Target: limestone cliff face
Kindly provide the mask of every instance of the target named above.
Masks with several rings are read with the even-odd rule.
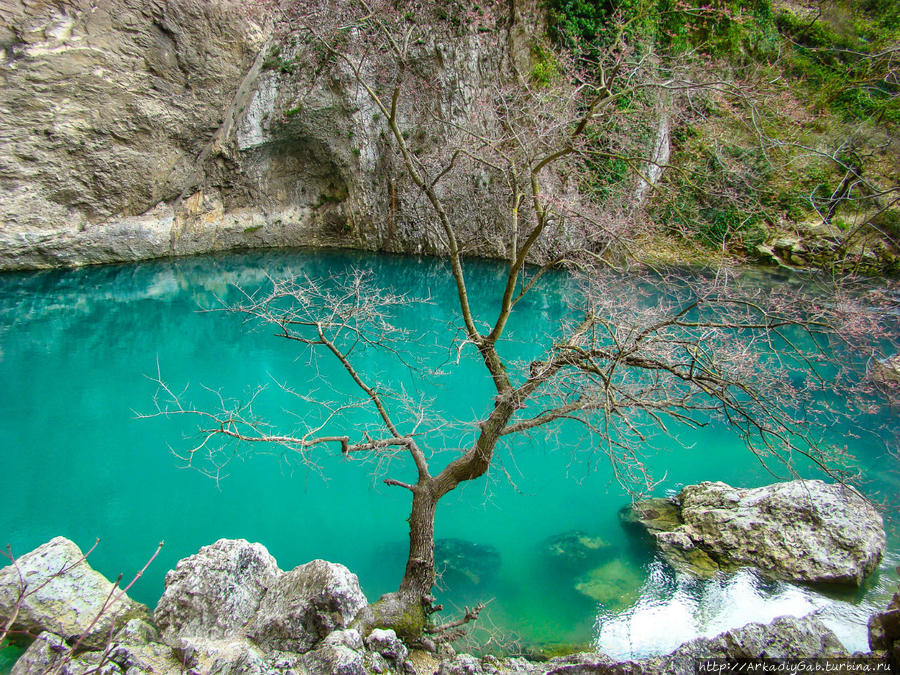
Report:
[[[346,246],[376,250],[438,252],[443,246],[393,150],[376,110],[350,74],[336,67],[325,77],[305,66],[297,47],[283,35],[275,39],[272,16],[251,4],[226,0],[2,0],[0,14],[0,269],[21,269],[129,260],[244,247],[305,245]],[[416,93],[416,104],[452,117],[471,114],[475,101],[515,73],[513,53],[527,61],[529,34],[525,21],[497,31],[471,31],[442,44],[437,38],[419,46],[422,67],[434,69],[435,90]],[[490,176],[473,177],[469,199],[459,200],[462,238],[471,253],[503,256],[504,221],[497,218]],[[426,157],[429,143],[437,152],[444,141],[438,130],[419,132]],[[273,54],[297,59],[291,73],[271,64]]]

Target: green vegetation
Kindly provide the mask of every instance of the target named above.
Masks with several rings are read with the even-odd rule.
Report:
[[[531,54],[532,66],[529,78],[532,83],[537,86],[548,86],[561,75],[561,70],[558,62],[553,52],[542,44],[536,44],[531,47]]]
[[[631,91],[618,91],[616,119],[591,133],[594,156],[584,163],[582,190],[600,204],[621,206],[633,195],[643,158],[652,155],[655,124],[660,115],[659,95],[669,95],[665,111],[671,121],[671,154],[661,182],[654,189],[645,208],[652,219],[675,235],[736,253],[755,253],[757,246],[787,230],[825,223],[842,252],[847,238],[876,233],[888,239],[898,236],[898,151],[896,141],[900,127],[900,83],[897,60],[900,49],[900,4],[886,0],[855,0],[811,6],[779,4],[768,0],[714,0],[697,7],[674,0],[550,0],[550,33],[555,45],[584,63],[598,62],[609,70],[614,63],[652,56],[660,79],[681,75],[696,81],[713,72],[723,85],[691,93],[661,91],[643,101]],[[541,82],[540,72],[532,74],[532,81]],[[635,90],[650,94],[651,87]]]
[[[262,67],[265,70],[276,70],[285,74],[290,74],[294,72],[297,64],[295,59],[285,59],[281,54],[280,47],[276,45],[269,52],[263,62]]]
[[[561,45],[585,56],[595,57],[616,44],[626,44],[643,52],[654,46],[658,51],[678,54],[697,49],[713,55],[735,55],[741,53],[771,53],[777,46],[777,38],[769,0],[713,0],[698,7],[689,6],[676,0],[627,0],[600,2],[588,0],[550,0],[551,36]]]

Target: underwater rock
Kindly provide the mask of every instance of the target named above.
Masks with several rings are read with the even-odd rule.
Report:
[[[579,568],[596,562],[610,549],[610,545],[599,537],[590,537],[581,531],[576,530],[549,537],[543,547],[543,552],[553,562],[568,568]]]
[[[154,620],[163,641],[173,645],[181,637],[224,638],[241,634],[246,624],[255,616],[265,593],[275,582],[279,572],[276,561],[261,544],[238,540],[222,539],[211,545],[201,548],[199,552],[179,561],[175,570],[170,571],[165,577],[165,590],[154,612]]]
[[[134,601],[118,589],[101,574],[90,567],[79,547],[73,542],[63,537],[57,537],[17,559],[15,563],[0,569],[0,625],[4,625],[15,614],[12,631],[23,631],[35,635],[48,631],[70,641],[80,639],[82,647],[97,647],[105,644],[110,633],[130,619],[149,616],[148,608]]]
[[[605,607],[615,609],[628,606],[637,598],[644,579],[625,559],[617,558],[595,568],[578,579],[575,587],[577,591],[600,603]]]
[[[701,576],[708,576],[716,570],[750,566],[773,578],[799,582],[860,585],[866,576],[876,569],[885,549],[885,535],[882,518],[873,505],[851,486],[825,484],[817,480],[797,480],[751,489],[738,489],[719,482],[708,482],[685,487],[673,502],[680,510],[681,523],[669,528],[672,518],[650,517],[646,528],[656,541],[664,557],[677,569]],[[650,508],[654,513],[658,500]],[[641,501],[635,509],[643,509]]]
[[[444,583],[452,587],[460,584],[477,586],[489,579],[496,573],[500,566],[501,558],[498,550],[489,545],[479,544],[456,538],[437,539],[434,549],[435,565],[437,574]]]
[[[247,632],[248,636],[265,648],[285,651],[304,652],[334,630],[345,628],[368,603],[360,588],[357,576],[342,565],[321,560],[314,560],[279,576],[269,588]]]

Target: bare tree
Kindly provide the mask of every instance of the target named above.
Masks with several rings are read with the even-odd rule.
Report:
[[[231,455],[219,442],[231,439],[245,445],[276,443],[305,461],[320,445],[335,444],[346,455],[406,456],[415,470],[415,481],[387,477],[384,482],[411,492],[408,559],[399,590],[379,602],[379,622],[387,624],[403,615],[407,632],[424,632],[433,611],[435,512],[441,498],[464,482],[480,478],[491,468],[499,442],[510,435],[549,428],[563,420],[578,422],[594,434],[622,483],[650,485],[652,480],[641,460],[640,448],[652,428],[669,434],[673,425],[702,426],[712,417],[727,422],[763,462],[788,465],[799,453],[829,471],[837,459],[819,442],[818,397],[828,383],[824,366],[836,325],[846,339],[870,331],[878,316],[855,312],[849,300],[805,301],[801,313],[796,288],[768,295],[723,273],[693,283],[640,309],[646,279],[627,274],[628,220],[592,210],[589,203],[566,191],[559,174],[576,169],[579,157],[616,153],[614,137],[600,145],[592,139],[610,129],[619,99],[642,88],[696,89],[702,86],[727,87],[726,83],[648,79],[643,57],[616,44],[580,83],[534,84],[513,67],[489,98],[454,113],[434,106],[415,92],[434,87],[434,21],[417,23],[414,4],[357,1],[283,4],[284,31],[298,41],[309,70],[331,69],[351,77],[381,119],[392,152],[422,200],[424,226],[433,227],[442,242],[455,285],[461,323],[455,353],[475,351],[495,388],[482,419],[471,425],[471,440],[444,468],[433,472],[429,433],[442,422],[398,391],[388,391],[367,375],[357,358],[368,349],[383,350],[414,366],[417,346],[391,322],[392,310],[417,299],[374,287],[365,272],[338,279],[274,279],[265,291],[247,294],[232,310],[276,330],[277,336],[338,361],[360,393],[359,401],[331,405],[322,421],[294,434],[275,433],[254,414],[252,402],[221,399],[218,409],[195,407],[158,377],[157,415],[192,415],[199,420],[199,440],[181,456],[216,476]],[[549,268],[566,265],[580,292],[543,355],[526,363],[509,362],[500,351],[511,315]],[[502,239],[506,262],[505,277],[496,289],[495,315],[485,323],[472,308],[464,269],[467,241],[459,236],[474,176],[486,175],[484,201],[495,207],[493,232]],[[492,28],[509,30],[516,10],[489,5],[470,21],[493,21]],[[372,423],[362,430],[341,423],[347,405],[364,406],[373,412]],[[414,145],[409,129],[439,133],[440,147]],[[429,630],[453,633],[479,613],[474,607],[461,619]],[[569,246],[538,248],[567,227]],[[655,287],[664,289],[675,273],[655,271]],[[649,158],[626,157],[638,173]],[[479,106],[490,108],[490,115],[471,115]],[[543,258],[543,267],[527,265]]]

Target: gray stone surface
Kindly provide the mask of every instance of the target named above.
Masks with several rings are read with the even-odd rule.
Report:
[[[323,75],[302,36],[286,35],[278,45],[282,57],[300,64],[290,73],[264,66],[274,47],[274,18],[266,4],[224,0],[63,0],[54,3],[19,0],[0,4],[0,196],[0,270],[122,261],[248,247],[314,245],[412,252],[441,252],[445,247],[397,155],[376,108],[339,63]],[[498,30],[465,30],[441,37],[439,29],[413,45],[413,59],[433,76],[434,85],[401,102],[400,118],[413,119],[413,106],[429,111],[417,119],[473,120],[487,130],[499,123],[492,101],[497,85],[515,77],[511,62],[528,69],[531,35],[544,16],[537,3],[519,3],[520,20],[509,29],[502,20]],[[510,225],[495,208],[507,202],[487,170],[458,181],[458,198],[447,205],[469,253],[505,257]],[[424,122],[412,137],[427,164],[453,142],[449,128]],[[536,243],[536,257],[545,258],[582,237],[566,219]],[[547,174],[542,189],[570,201],[579,199],[574,181]]]
[[[222,639],[211,639],[200,637],[188,637],[179,639],[174,651],[187,670],[205,675],[266,675],[277,670],[269,667],[264,653],[258,646],[242,637],[233,637]]]
[[[14,614],[13,629],[35,635],[47,631],[61,636],[71,643],[80,640],[82,647],[101,646],[107,642],[112,631],[132,618],[146,617],[149,613],[146,607],[135,602],[98,572],[92,569],[75,543],[62,537],[58,537],[17,559],[15,563],[0,569],[0,624],[5,624]]]
[[[408,656],[408,649],[398,638],[394,630],[376,628],[366,637],[365,644],[368,649],[379,654],[389,661],[394,664],[400,665],[404,663]]]
[[[876,569],[885,549],[885,535],[882,518],[873,505],[852,487],[813,480],[797,480],[753,489],[738,489],[719,482],[708,482],[685,487],[673,501],[680,507],[680,524],[673,520],[671,530],[650,529],[663,554],[676,568],[703,576],[724,569],[751,566],[772,577],[799,582],[860,585],[865,578]]]
[[[329,673],[335,675],[368,675],[364,659],[360,653],[341,645],[324,645],[312,651],[307,652],[303,658],[303,664],[310,673]]]
[[[46,631],[38,635],[16,662],[11,670],[9,675],[28,675],[34,673],[42,673],[51,669],[69,650],[69,645],[58,635]]]
[[[869,648],[876,654],[890,660],[895,668],[900,668],[900,592],[896,592],[886,609],[871,616],[868,623]]]
[[[332,631],[347,627],[367,602],[359,586],[358,578],[344,566],[321,560],[314,560],[278,577],[260,604],[252,624],[248,627],[247,634],[265,648],[298,652],[306,651]]]
[[[274,559],[262,545],[240,540],[223,539],[180,561],[175,568],[166,575],[165,590],[154,612],[154,621],[164,642],[174,646],[180,637],[193,637],[219,639],[243,634],[244,628],[256,615],[264,596],[275,583],[280,572]]]

